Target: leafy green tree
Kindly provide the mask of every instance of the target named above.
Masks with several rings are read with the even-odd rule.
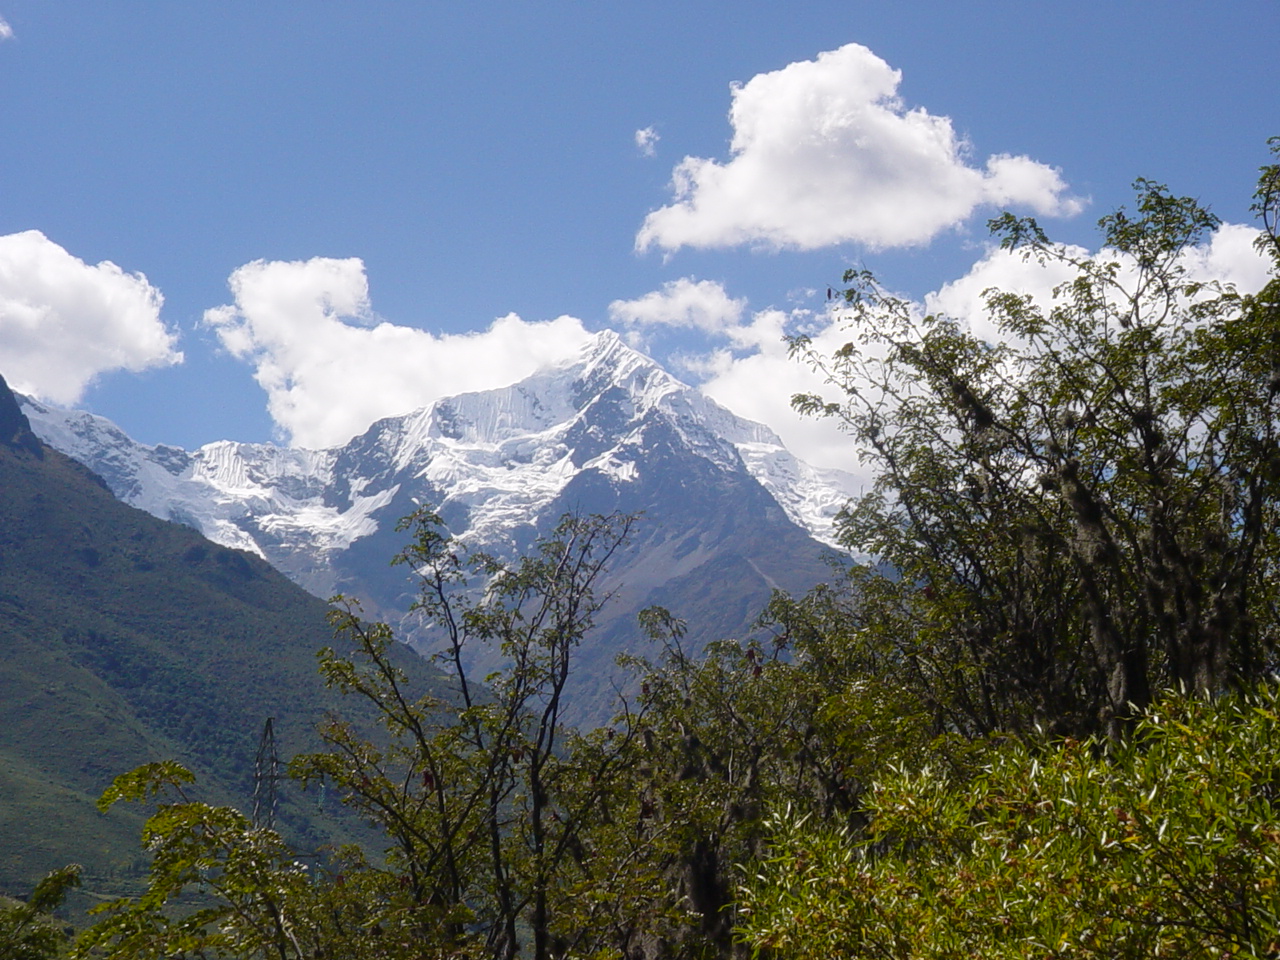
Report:
[[[198,803],[185,793],[193,775],[175,763],[153,764],[118,778],[101,803],[163,797],[142,838],[154,857],[145,894],[100,907],[103,918],[80,939],[77,955],[136,960],[183,957],[302,958],[554,957],[597,955],[612,932],[580,922],[590,915],[591,874],[581,836],[607,794],[624,790],[620,763],[633,731],[591,741],[562,726],[563,693],[576,648],[605,599],[592,588],[631,528],[628,516],[568,518],[530,555],[512,564],[467,552],[443,531],[439,518],[425,510],[406,521],[415,538],[399,560],[412,568],[422,587],[415,611],[439,633],[456,686],[454,699],[415,695],[391,655],[394,640],[387,625],[364,623],[355,604],[338,599],[331,619],[350,651],[322,650],[319,666],[330,684],[375,706],[384,736],[370,741],[335,717],[320,730],[328,751],[295,758],[289,772],[304,783],[322,781],[337,787],[345,802],[384,833],[389,845],[381,859],[354,848],[340,850],[328,864],[302,864],[275,831],[261,827],[234,809]],[[479,686],[467,674],[466,661],[477,645],[496,645],[508,663]]]
[[[820,357],[802,337],[793,348],[824,373],[840,397],[796,396],[799,410],[841,420],[879,476],[872,491],[847,507],[839,522],[843,542],[878,559],[890,573],[867,573],[862,588],[881,645],[896,651],[900,672],[947,727],[975,734],[1049,727],[1064,733],[1122,729],[1128,715],[1166,685],[1214,694],[1260,677],[1275,649],[1277,586],[1280,582],[1280,435],[1280,280],[1252,296],[1192,277],[1187,257],[1219,222],[1197,202],[1140,179],[1135,212],[1119,211],[1100,220],[1104,252],[1088,258],[1051,242],[1035,222],[1007,215],[991,223],[1004,248],[1075,271],[1047,308],[1028,297],[988,290],[987,311],[1001,342],[986,343],[954,318],[920,313],[861,271],[845,275],[854,338],[832,357]],[[1276,166],[1264,167],[1255,204],[1266,229],[1258,246],[1280,262]]]
[[[144,827],[143,844],[153,857],[143,895],[119,898],[94,908],[100,919],[77,939],[74,958],[107,957],[117,960],[204,960],[221,957],[243,960],[299,960],[328,957],[356,957],[383,960],[453,956],[434,938],[424,937],[419,915],[413,911],[405,890],[385,871],[371,868],[358,849],[339,850],[329,864],[303,863],[274,830],[257,825],[237,809],[198,802],[187,793],[194,774],[174,762],[151,763],[117,778],[98,804],[105,810],[118,801],[161,800]]]
[[[736,886],[765,848],[768,811],[787,804],[834,823],[862,824],[864,796],[874,777],[893,757],[932,748],[931,724],[893,684],[881,683],[874,651],[860,646],[849,628],[856,611],[843,591],[832,588],[796,600],[778,594],[761,620],[759,637],[716,642],[696,656],[685,648],[683,624],[658,607],[645,612],[644,623],[663,652],[653,661],[630,658],[640,677],[631,725],[637,732],[622,749],[628,780],[601,796],[601,806],[581,834],[592,872],[583,887],[593,902],[592,923],[614,930],[610,947],[628,958],[712,958],[742,956],[744,948],[734,940]]]
[[[62,903],[69,889],[80,886],[80,866],[73,864],[50,873],[39,882],[25,903],[0,897],[0,955],[9,960],[51,960],[62,955],[69,942],[67,931],[51,915]]]
[[[744,936],[760,956],[805,960],[835,957],[1150,958],[1274,957],[1280,948],[1280,829],[1276,811],[1280,748],[1280,690],[1270,683],[1254,694],[1219,699],[1170,697],[1142,714],[1126,742],[1069,740],[1051,748],[1011,738],[989,746],[981,775],[960,780],[937,768],[900,768],[876,788],[869,804],[871,830],[860,836],[791,814],[777,818],[774,852],[743,890]]]
[[[455,951],[505,958],[519,953],[541,959],[578,950],[597,931],[576,923],[569,899],[583,860],[581,833],[615,774],[631,729],[591,751],[577,749],[583,738],[563,726],[564,692],[576,649],[605,600],[593,586],[629,533],[630,517],[564,518],[550,539],[513,565],[482,554],[469,558],[433,513],[420,512],[405,523],[414,533],[413,544],[398,558],[417,574],[422,589],[414,609],[443,641],[441,660],[457,683],[457,704],[411,700],[402,688],[403,678],[384,655],[393,638],[385,625],[366,626],[353,605],[340,606],[333,618],[338,630],[354,642],[354,657],[323,651],[320,666],[330,683],[373,702],[390,737],[383,747],[364,741],[338,721],[322,729],[331,751],[295,760],[293,771],[305,780],[322,777],[337,785],[350,805],[385,831],[392,844],[387,860],[435,937]],[[481,645],[496,647],[509,664],[478,685],[468,676],[467,658]]]

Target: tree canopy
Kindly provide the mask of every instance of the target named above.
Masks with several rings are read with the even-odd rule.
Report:
[[[846,274],[851,341],[831,357],[820,357],[802,337],[793,348],[827,376],[838,397],[796,396],[800,411],[840,419],[876,473],[875,487],[843,511],[838,525],[843,543],[882,562],[861,583],[865,603],[879,611],[879,639],[897,650],[904,675],[946,726],[977,734],[1044,727],[1077,734],[1117,728],[1166,686],[1211,694],[1252,683],[1266,672],[1275,651],[1280,477],[1280,280],[1253,294],[1194,276],[1191,256],[1219,221],[1198,203],[1150,181],[1138,180],[1136,206],[1101,218],[1102,250],[1094,257],[1051,242],[1035,221],[1006,214],[991,224],[1003,247],[1044,264],[1067,265],[1075,275],[1046,302],[999,290],[986,291],[987,314],[1000,338],[989,343],[955,318],[921,312],[862,271]],[[1278,263],[1276,166],[1264,167],[1254,205],[1264,225],[1258,246]]]

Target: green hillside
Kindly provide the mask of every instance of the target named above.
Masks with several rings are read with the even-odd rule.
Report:
[[[144,865],[137,841],[142,818],[126,808],[101,816],[93,803],[115,775],[149,760],[176,758],[199,774],[203,796],[249,809],[259,735],[266,717],[273,717],[280,757],[319,745],[312,728],[327,710],[359,708],[325,689],[316,669],[315,651],[331,640],[324,603],[302,591],[257,558],[213,544],[191,529],[156,519],[117,501],[93,473],[36,441],[6,385],[0,382],[0,892],[22,894],[44,872],[74,860],[85,865],[85,898],[118,892]],[[302,850],[345,837],[353,827],[338,811],[282,786],[279,824]],[[405,652],[402,663],[424,688],[439,680],[424,662]]]

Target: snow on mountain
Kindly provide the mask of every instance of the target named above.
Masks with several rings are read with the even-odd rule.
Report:
[[[592,471],[617,484],[635,483],[646,469],[645,432],[659,421],[671,429],[685,450],[724,471],[744,470],[767,490],[790,520],[820,541],[832,545],[832,517],[855,490],[852,475],[813,468],[792,455],[768,427],[740,418],[675,378],[610,332],[599,333],[575,361],[543,370],[510,387],[449,397],[410,414],[382,420],[341,448],[317,451],[221,441],[187,452],[171,446],[137,444],[111,422],[85,412],[60,410],[23,397],[21,401],[34,430],[45,442],[96,470],[121,499],[152,514],[196,527],[213,541],[262,555],[311,591],[325,596],[337,586],[332,559],[395,518],[379,515],[411,486],[415,498],[431,503],[468,542],[492,550],[515,544],[516,531],[543,513],[575,477]]]

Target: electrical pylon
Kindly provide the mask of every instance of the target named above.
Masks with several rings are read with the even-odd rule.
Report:
[[[277,782],[279,778],[279,762],[273,730],[273,718],[268,717],[265,722],[256,758],[254,776],[254,800],[252,820],[255,827],[270,829],[274,829],[277,800]]]

